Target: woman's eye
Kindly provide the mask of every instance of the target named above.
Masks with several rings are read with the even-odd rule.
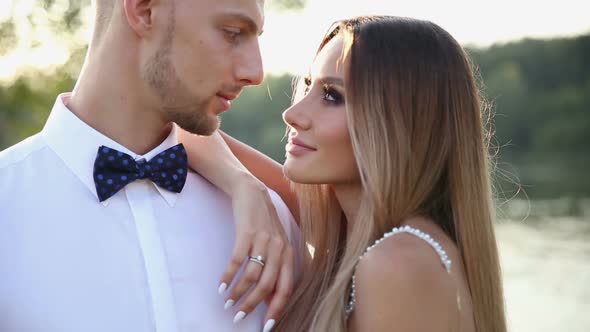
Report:
[[[334,88],[328,84],[322,84],[318,86],[319,91],[321,91],[321,95],[320,95],[322,99],[325,103],[337,106],[344,103],[344,98],[342,94]],[[304,80],[305,89],[304,90],[304,95],[308,94],[312,87],[312,81],[310,77],[305,77]]]
[[[344,99],[342,95],[335,89],[331,87],[327,86],[324,86],[324,94],[323,99],[327,102],[331,104],[339,105],[343,103]]]

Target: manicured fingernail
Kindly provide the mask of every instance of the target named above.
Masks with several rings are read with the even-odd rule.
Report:
[[[234,305],[235,301],[231,299],[229,299],[225,302],[224,309],[224,310],[228,310],[230,308]]]
[[[235,316],[233,320],[234,323],[238,323],[239,321],[243,320],[246,315],[246,313],[242,311],[239,311]]]
[[[227,287],[227,284],[225,283],[221,283],[218,289],[218,293],[221,295],[222,294],[226,291]]]
[[[268,320],[264,326],[263,331],[264,332],[270,332],[274,326],[275,324],[275,320],[271,319],[269,320]]]

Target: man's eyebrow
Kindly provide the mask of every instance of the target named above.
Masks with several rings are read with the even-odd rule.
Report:
[[[244,14],[240,13],[229,13],[221,15],[225,19],[240,21],[244,24],[245,24],[246,28],[249,32],[254,33],[260,36],[263,32],[262,27],[259,27],[257,23],[250,17]]]

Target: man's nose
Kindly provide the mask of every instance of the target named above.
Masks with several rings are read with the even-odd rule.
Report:
[[[257,85],[261,84],[264,78],[264,73],[261,54],[258,42],[256,42],[245,52],[241,55],[238,61],[236,68],[236,79],[244,86],[253,85]]]

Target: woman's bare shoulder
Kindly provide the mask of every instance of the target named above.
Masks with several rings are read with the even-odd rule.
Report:
[[[458,319],[456,303],[456,286],[446,269],[440,256],[427,241],[415,235],[401,232],[387,238],[368,252],[358,264],[356,274],[356,289],[355,324],[360,324],[356,330],[386,330],[394,324],[396,328],[406,331],[427,331],[440,330],[441,326],[455,326]]]

